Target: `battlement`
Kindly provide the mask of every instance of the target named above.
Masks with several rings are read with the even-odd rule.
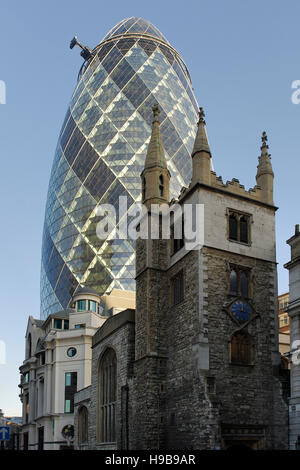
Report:
[[[250,198],[256,201],[262,201],[262,191],[260,186],[256,185],[248,190],[245,189],[244,185],[240,184],[239,180],[237,178],[233,178],[231,181],[227,181],[224,185],[221,175],[217,177],[215,172],[211,171],[211,186],[227,191],[230,193],[245,197]]]
[[[210,186],[215,189],[228,192],[229,194],[236,195],[240,197],[244,197],[258,202],[264,202],[262,195],[262,190],[260,186],[256,185],[248,190],[245,189],[244,185],[240,184],[239,180],[236,178],[234,178],[230,181],[224,183],[221,176],[216,176],[215,172],[211,170],[211,180],[210,184],[205,186]],[[191,190],[195,186],[195,182],[191,182],[188,187],[182,187],[179,195],[177,200],[173,198],[170,202],[170,205],[177,203],[183,199]]]

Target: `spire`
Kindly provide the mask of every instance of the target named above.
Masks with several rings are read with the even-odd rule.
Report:
[[[263,202],[274,205],[273,198],[273,183],[274,175],[272,167],[270,155],[268,152],[269,146],[268,148],[267,142],[268,138],[266,132],[264,131],[261,138],[262,142],[261,149],[261,154],[259,157],[259,162],[257,168],[256,180],[258,185],[262,188],[262,198]]]
[[[160,133],[160,123],[158,118],[160,113],[160,110],[158,104],[155,104],[152,109],[154,117],[153,121],[152,132],[147,152],[144,169],[148,169],[154,167],[167,168],[163,144],[162,143]]]
[[[199,111],[199,116],[198,127],[195,139],[194,146],[192,153],[192,183],[198,182],[210,185],[211,181],[211,154],[207,136],[206,131],[205,124],[206,124],[204,119],[205,115],[203,110],[200,106]]]
[[[270,155],[268,152],[269,146],[268,148],[267,141],[268,139],[265,131],[263,131],[261,139],[262,140],[261,151],[261,155],[259,158],[259,163],[257,167],[257,172],[256,179],[265,174],[268,174],[273,176],[274,178],[274,174],[272,168]]]
[[[205,114],[202,107],[200,107],[199,110],[199,114],[198,127],[193,149],[192,153],[192,157],[198,152],[206,152],[210,154],[211,155],[210,149],[209,145],[205,126],[206,124],[205,119],[204,121]]]
[[[142,202],[146,204],[149,207],[153,204],[169,203],[169,186],[170,174],[167,166],[164,149],[161,139],[160,132],[160,123],[158,118],[160,111],[159,107],[157,104],[152,107],[154,117],[153,121],[152,132],[148,148],[143,171],[141,175],[142,181]]]

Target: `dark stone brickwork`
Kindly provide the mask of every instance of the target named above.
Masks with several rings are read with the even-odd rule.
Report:
[[[90,392],[91,396],[91,401],[89,411],[89,449],[108,449],[115,448],[119,449],[123,448],[126,441],[126,437],[124,440],[124,432],[126,433],[127,424],[126,421],[126,414],[121,404],[123,394],[122,387],[126,387],[132,375],[132,367],[134,356],[134,323],[125,322],[122,326],[99,342],[93,348],[92,373],[92,383]],[[99,363],[103,355],[107,348],[114,348],[117,359],[117,377],[116,422],[116,435],[117,439],[115,445],[109,445],[99,442],[99,427],[98,418],[99,414],[98,405],[98,379]]]

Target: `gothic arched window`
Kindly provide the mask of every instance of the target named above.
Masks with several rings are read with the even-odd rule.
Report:
[[[230,273],[230,294],[237,295],[238,291],[238,284],[237,277],[237,273],[233,268]]]
[[[237,218],[235,214],[230,214],[229,219],[229,238],[232,240],[237,240],[238,238],[238,223]]]
[[[115,351],[110,347],[104,354],[100,363],[98,378],[99,390],[99,432],[100,442],[115,442],[116,438],[116,395],[117,373],[117,363]]]
[[[87,406],[83,406],[79,409],[78,414],[78,442],[79,444],[83,444],[88,442],[88,411],[86,407]]]
[[[240,277],[240,291],[241,295],[247,298],[248,296],[248,277],[246,273],[245,272],[241,272]]]
[[[240,241],[246,243],[248,243],[248,221],[247,217],[243,216],[240,219]]]
[[[251,355],[251,339],[248,333],[239,331],[235,333],[232,337],[231,342],[231,363],[235,364],[250,365],[252,360]]]

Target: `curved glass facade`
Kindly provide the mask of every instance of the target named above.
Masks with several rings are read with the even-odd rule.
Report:
[[[92,52],[92,57],[82,68],[63,123],[57,146],[50,179],[46,207],[43,237],[41,274],[41,318],[67,307],[69,300],[78,284],[92,287],[101,294],[115,288],[135,291],[135,249],[133,240],[99,240],[96,234],[97,217],[96,212],[98,204],[110,203],[118,207],[118,196],[128,196],[128,206],[141,199],[141,185],[140,178],[150,137],[153,116],[151,107],[157,102],[160,107],[161,133],[169,169],[171,173],[171,196],[177,196],[181,187],[189,183],[191,176],[191,153],[197,124],[198,106],[193,93],[188,71],[178,53],[172,48],[164,37],[151,23],[139,18],[129,18],[116,25]]]

